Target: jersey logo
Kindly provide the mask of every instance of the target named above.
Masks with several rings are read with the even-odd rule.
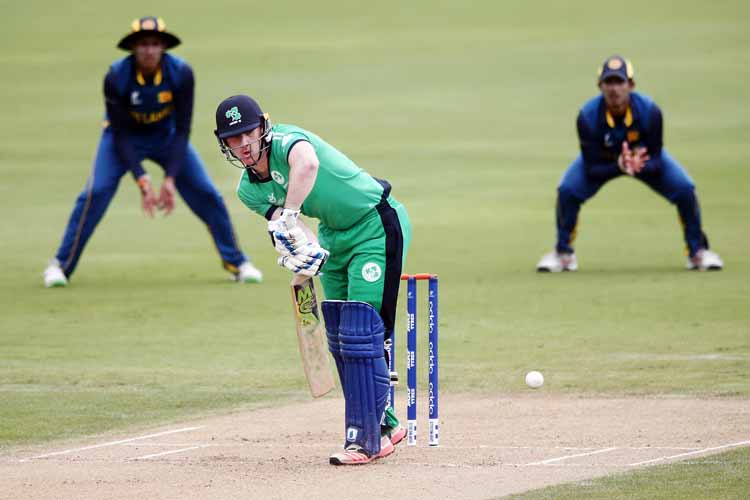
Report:
[[[286,146],[286,145],[291,139],[292,138],[291,135],[285,135],[284,137],[283,135],[281,146],[282,144],[282,148]]]
[[[614,146],[614,143],[612,139],[611,135],[608,131],[604,136],[604,143],[605,147],[609,148]]]
[[[364,280],[368,282],[375,282],[381,277],[382,273],[380,266],[374,262],[369,262],[363,265],[361,273]]]
[[[172,92],[167,90],[168,91],[162,91],[158,93],[157,98],[158,102],[163,104],[166,103],[170,102],[174,99],[173,98]]]
[[[271,174],[272,179],[277,183],[283,186],[284,185],[286,181],[283,175],[277,171],[272,171]]]
[[[132,91],[130,98],[131,102],[131,104],[135,106],[143,104],[139,94],[139,91],[135,90],[137,91]]]
[[[639,131],[637,130],[632,130],[627,132],[627,140],[632,143],[638,141],[640,137]]]
[[[237,106],[235,106],[226,111],[225,116],[226,118],[231,120],[229,126],[235,125],[241,122],[242,116]]]
[[[137,123],[142,124],[149,124],[158,122],[166,118],[172,113],[173,109],[173,105],[168,105],[168,106],[159,111],[146,113],[144,112],[131,111],[129,112],[131,116]]]
[[[284,203],[285,199],[285,197],[281,197],[280,199],[275,197],[274,193],[270,193],[267,197],[269,203],[279,206],[280,206]]]

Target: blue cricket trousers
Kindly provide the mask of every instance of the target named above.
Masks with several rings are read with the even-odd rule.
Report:
[[[66,276],[70,277],[74,271],[85,246],[105,212],[116,192],[120,181],[127,170],[116,154],[112,132],[106,128],[102,134],[92,171],[83,190],[77,198],[56,256]],[[195,149],[188,143],[185,161],[175,179],[175,185],[180,195],[193,212],[206,224],[222,259],[224,267],[230,270],[248,260],[239,248],[224,201],[210,179]],[[153,160],[164,168],[166,153],[171,137],[163,138],[136,137],[132,140],[139,161],[147,158]]]
[[[661,153],[661,165],[657,172],[635,176],[641,181],[677,207],[680,218],[683,224],[684,236],[690,257],[702,248],[708,248],[708,241],[701,227],[701,216],[694,183],[682,166],[663,149]],[[573,252],[572,242],[574,238],[580,207],[583,203],[594,196],[602,186],[611,180],[624,174],[620,173],[610,178],[599,179],[591,178],[586,173],[583,159],[580,154],[565,172],[559,185],[556,211],[557,237],[556,251],[566,253]]]

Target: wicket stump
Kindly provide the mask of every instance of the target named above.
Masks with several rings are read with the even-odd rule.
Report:
[[[407,357],[407,445],[412,446],[416,445],[417,439],[417,355],[417,280],[428,280],[428,400],[429,446],[439,446],[439,398],[438,369],[439,365],[438,346],[438,276],[434,274],[403,274],[400,279],[407,281],[407,325],[406,329],[407,339],[406,345]],[[393,358],[396,356],[391,355],[390,362],[392,372],[394,363]],[[393,403],[393,388],[391,388],[390,399]],[[393,341],[391,347],[391,353],[395,352]]]

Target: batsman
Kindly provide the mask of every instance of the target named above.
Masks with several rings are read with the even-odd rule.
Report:
[[[252,211],[266,218],[274,246],[279,255],[278,263],[299,276],[319,276],[327,299],[322,304],[329,350],[334,358],[345,399],[345,430],[344,449],[330,456],[332,465],[365,464],[393,453],[395,445],[404,438],[405,430],[386,403],[391,381],[388,356],[392,339],[400,278],[411,236],[410,222],[405,207],[391,195],[391,186],[387,181],[374,178],[341,152],[313,133],[293,125],[273,124],[255,100],[245,95],[236,95],[221,101],[216,112],[216,135],[222,152],[230,163],[244,170],[237,191],[239,198]],[[299,218],[300,214],[319,220],[317,237]]]

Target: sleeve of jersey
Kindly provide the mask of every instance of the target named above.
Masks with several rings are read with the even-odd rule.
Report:
[[[185,160],[189,135],[191,128],[194,100],[194,77],[193,72],[189,65],[185,64],[181,67],[180,85],[175,91],[174,95],[175,131],[175,135],[172,141],[166,163],[166,175],[172,177],[176,177]]]
[[[654,104],[650,112],[649,125],[644,142],[650,158],[646,163],[642,171],[644,173],[656,173],[661,167],[661,155],[663,144],[663,117],[660,109]]]
[[[274,210],[278,208],[260,196],[260,194],[251,187],[249,189],[242,180],[237,189],[237,194],[240,200],[252,211],[269,220]]]
[[[286,134],[281,141],[281,148],[280,153],[285,160],[288,165],[289,155],[293,147],[298,143],[303,141],[306,142],[310,142],[310,139],[304,134],[300,132],[291,132],[293,133]]]
[[[619,173],[619,168],[616,161],[612,162],[606,162],[602,160],[601,153],[601,146],[596,141],[591,131],[582,114],[579,114],[577,121],[577,127],[582,155],[584,162],[584,168],[589,176],[596,179],[604,179],[612,177]]]
[[[129,118],[127,110],[127,100],[118,94],[115,81],[115,74],[111,71],[105,76],[104,83],[104,89],[105,105],[113,136],[114,147],[117,155],[121,162],[131,171],[133,176],[136,180],[146,173],[134,153],[129,130]]]

